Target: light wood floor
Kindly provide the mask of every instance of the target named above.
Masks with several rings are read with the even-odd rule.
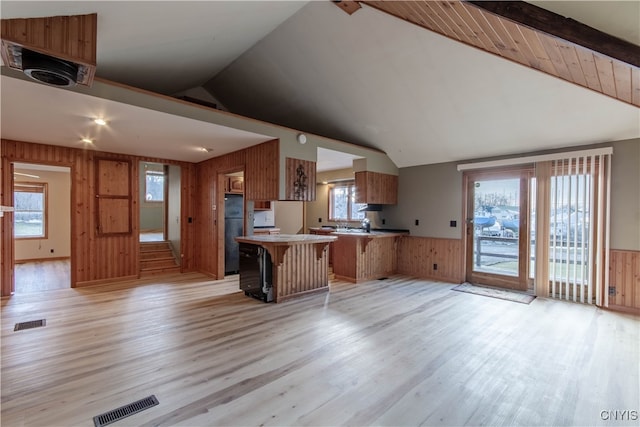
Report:
[[[329,294],[310,296],[281,304],[264,304],[237,291],[237,276],[216,283],[197,273],[179,276],[2,298],[1,365],[1,421],[3,426],[91,426],[93,416],[153,394],[161,404],[113,424],[142,426],[305,425],[636,425],[632,421],[602,422],[601,410],[639,410],[640,318],[567,302],[537,299],[528,305],[453,291],[453,285],[398,277],[356,285],[334,281]],[[13,323],[46,318],[47,326],[13,333]]]
[[[22,263],[16,263],[14,271],[15,277],[15,293],[21,293],[40,292],[61,289],[67,289],[71,287],[70,270],[70,260],[65,260],[37,261]]]

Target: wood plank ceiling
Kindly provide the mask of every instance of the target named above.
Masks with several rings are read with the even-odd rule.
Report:
[[[373,1],[365,0],[360,2],[396,17],[461,42],[598,92],[632,105],[640,107],[640,69],[633,65],[516,22],[485,10],[466,1],[441,1],[423,0],[401,1],[390,0],[384,1]],[[474,73],[470,67],[470,76]]]

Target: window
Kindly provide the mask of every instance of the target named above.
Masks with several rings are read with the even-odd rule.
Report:
[[[47,238],[47,183],[31,183],[22,182],[14,184],[14,238]]]
[[[346,183],[337,185],[330,189],[329,196],[329,221],[357,221],[365,218],[365,212],[358,212],[358,209],[365,204],[355,203],[355,183]]]
[[[145,187],[145,200],[148,202],[164,202],[164,183],[165,179],[164,172],[160,171],[147,170],[145,173],[146,174]]]

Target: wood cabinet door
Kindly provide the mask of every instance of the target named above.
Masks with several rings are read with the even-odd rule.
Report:
[[[229,192],[232,193],[243,193],[244,191],[244,181],[243,177],[237,177],[233,176],[229,178]]]
[[[356,190],[356,195],[355,199],[356,203],[387,204],[397,205],[398,176],[368,171],[355,172]]]
[[[132,230],[131,191],[131,162],[127,160],[97,158],[95,162],[96,178],[96,231],[98,236],[125,234],[131,234]]]

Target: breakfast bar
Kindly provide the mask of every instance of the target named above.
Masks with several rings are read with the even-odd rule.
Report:
[[[282,302],[288,299],[317,292],[325,292],[329,291],[328,266],[328,244],[336,240],[338,236],[326,236],[302,234],[298,235],[281,235],[257,235],[236,237],[235,240],[249,248],[256,246],[265,250],[270,257],[271,264],[269,270],[273,300],[275,302]],[[240,286],[243,287],[243,263],[240,267]],[[244,271],[244,277],[251,277],[251,273]]]

